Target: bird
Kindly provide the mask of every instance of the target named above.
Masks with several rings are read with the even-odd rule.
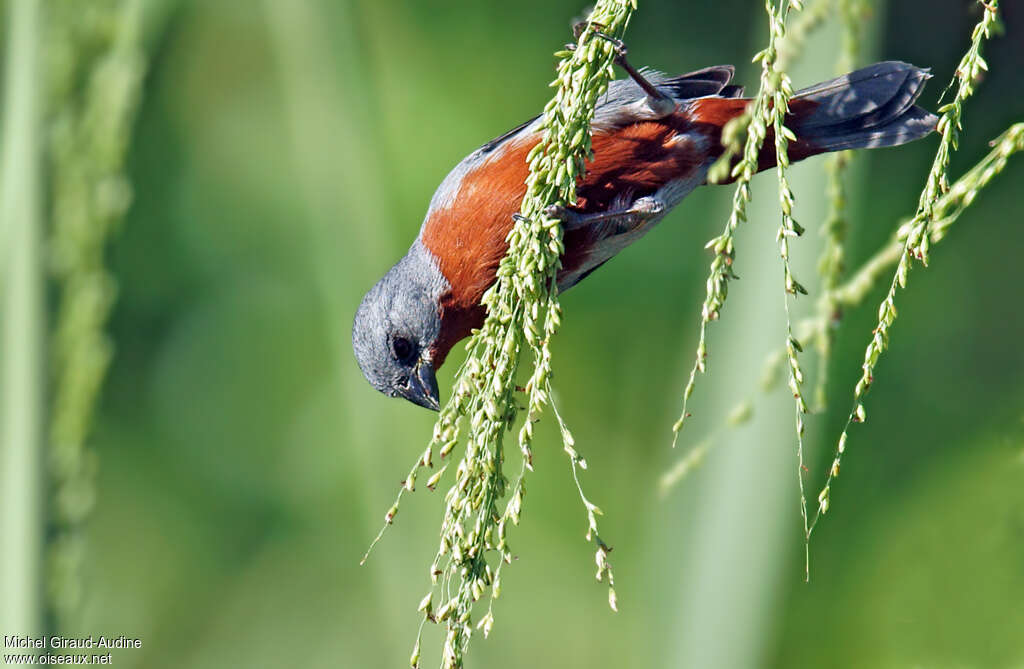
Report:
[[[480,299],[496,279],[497,268],[508,247],[507,238],[526,192],[527,156],[542,137],[539,115],[486,143],[457,164],[434,192],[419,232],[407,253],[368,291],[355,312],[352,333],[353,350],[362,374],[376,390],[435,411],[441,407],[436,373],[455,344],[483,325],[486,313]],[[630,76],[612,81],[596,104],[591,127],[592,156],[577,183],[576,202],[550,207],[547,213],[562,221],[564,249],[556,279],[559,293],[568,290],[648,232],[697,187],[707,183],[708,170],[723,153],[722,127],[745,111],[751,99],[743,98],[743,88],[733,84],[734,66],[715,66],[676,76],[629,65],[621,42],[616,61]],[[784,125],[797,137],[787,145],[790,162],[833,151],[897,146],[925,137],[936,128],[937,117],[915,104],[930,76],[929,71],[903,62],[886,60],[796,92],[791,98]],[[777,166],[771,127],[758,157],[758,172]]]

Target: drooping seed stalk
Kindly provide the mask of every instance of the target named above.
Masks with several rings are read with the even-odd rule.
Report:
[[[497,269],[497,281],[484,296],[487,319],[467,344],[468,358],[456,375],[453,395],[440,413],[430,444],[410,471],[394,505],[387,511],[385,528],[395,519],[403,493],[413,490],[422,469],[432,467],[435,454],[443,461],[459,443],[465,443],[465,453],[455,468],[454,481],[446,494],[440,545],[430,571],[432,588],[419,605],[425,619],[447,625],[441,666],[461,667],[474,626],[488,633],[493,623],[493,601],[500,594],[502,565],[512,562],[507,531],[520,520],[525,489],[524,478],[531,469],[534,426],[548,405],[552,405],[550,341],[561,325],[556,280],[564,247],[560,222],[545,215],[548,205],[574,203],[576,182],[585,173],[585,161],[592,158],[590,127],[596,103],[613,77],[614,47],[606,37],[621,38],[636,4],[635,0],[599,0],[572,50],[559,52],[555,96],[544,108],[541,140],[528,156],[527,192],[515,225],[508,236],[509,250]],[[575,449],[572,434],[555,411],[573,477],[588,516],[588,539],[596,545],[597,580],[608,580],[610,607],[616,607],[612,568],[607,558],[610,549],[598,533],[597,518],[601,511],[583,493],[578,472],[587,465]],[[527,359],[533,364],[525,385],[526,417],[516,436],[522,464],[513,481],[504,474],[504,435],[515,428],[519,414],[516,374]],[[490,605],[481,619],[473,620],[474,604],[489,592]],[[428,477],[426,485],[430,490],[439,484],[450,463]],[[416,668],[421,657],[418,637],[410,662]]]
[[[828,210],[821,231],[825,238],[824,246],[819,260],[818,269],[821,279],[822,296],[818,305],[823,317],[827,318],[832,325],[814,340],[819,355],[817,380],[815,384],[813,406],[816,411],[824,411],[827,401],[828,373],[836,332],[843,312],[832,296],[832,292],[840,282],[845,268],[845,243],[848,225],[848,197],[844,178],[854,154],[849,151],[839,151],[826,156],[824,165],[827,181]],[[838,0],[838,13],[842,31],[841,45],[835,69],[836,74],[841,75],[853,70],[856,65],[861,47],[863,29],[865,20],[873,8],[873,0]]]
[[[854,389],[853,406],[838,441],[834,457],[818,499],[818,507],[810,531],[829,508],[831,487],[840,470],[841,459],[847,445],[850,427],[867,419],[864,399],[874,380],[874,372],[880,358],[887,348],[889,335],[897,317],[895,301],[897,291],[906,286],[914,257],[927,266],[929,249],[932,241],[931,230],[937,219],[936,209],[944,194],[949,191],[948,170],[951,154],[957,148],[963,105],[974,92],[978,76],[988,68],[981,54],[983,43],[999,25],[998,0],[978,3],[984,15],[973,29],[969,48],[961,60],[952,83],[956,90],[952,101],[939,109],[940,115],[937,127],[940,137],[939,148],[921,194],[916,215],[903,229],[906,236],[890,287],[878,310],[878,321],[865,353],[861,377]]]
[[[719,318],[728,294],[728,284],[736,276],[733,270],[735,258],[735,234],[741,222],[746,221],[746,208],[750,198],[750,182],[758,170],[758,160],[769,126],[774,126],[773,103],[777,94],[787,101],[792,92],[791,88],[786,93],[781,85],[785,70],[779,68],[780,46],[784,43],[786,22],[790,8],[802,9],[802,3],[792,0],[766,0],[765,8],[769,16],[769,41],[767,47],[756,54],[753,60],[762,66],[758,93],[748,105],[747,113],[728,123],[723,130],[723,143],[726,147],[726,154],[709,171],[708,182],[721,181],[727,175],[732,177],[736,184],[730,214],[722,234],[710,240],[706,246],[714,254],[706,284],[707,292],[702,307],[699,328],[699,338],[693,366],[683,393],[681,414],[673,426],[673,447],[677,443],[680,432],[689,416],[687,407],[696,385],[697,374],[706,372],[708,325]],[[730,170],[731,152],[728,147],[739,145],[739,138],[744,137],[742,156]]]
[[[48,14],[45,35],[49,53],[74,53],[74,58],[52,59],[47,75],[48,159],[52,230],[48,242],[57,305],[52,337],[52,384],[47,465],[51,500],[47,554],[47,604],[49,621],[58,630],[67,630],[78,611],[82,597],[81,567],[86,551],[83,527],[95,500],[96,455],[88,446],[95,408],[114,351],[104,329],[116,295],[116,281],[105,265],[106,245],[131,203],[132,190],[124,169],[146,64],[143,40],[145,14],[154,4],[145,0],[121,0],[94,4],[95,20],[83,22],[78,3],[53,3]]]
[[[1010,157],[1024,150],[1024,121],[1011,126],[990,143],[993,148],[988,154],[954,183],[935,205],[933,222],[930,227],[931,246],[943,240],[952,226],[973,203],[990,182],[1004,170]],[[707,454],[717,443],[721,432],[744,424],[749,421],[759,395],[770,393],[779,387],[781,374],[786,357],[785,346],[766,356],[758,387],[745,398],[739,401],[720,427],[681,458],[662,478],[660,487],[662,494],[667,494],[698,466]],[[855,270],[845,282],[833,288],[828,299],[844,311],[860,307],[879,281],[904,255],[906,232],[913,219],[907,219],[894,236]],[[797,338],[802,341],[824,336],[833,324],[828,312],[819,308],[817,314],[797,322],[794,329]]]

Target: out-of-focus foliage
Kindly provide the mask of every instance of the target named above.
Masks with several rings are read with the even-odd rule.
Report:
[[[442,500],[422,488],[407,499],[394,526],[366,567],[357,566],[411,461],[426,445],[434,415],[375,393],[363,380],[349,351],[348,332],[357,301],[414,238],[433,189],[463,154],[540,110],[549,95],[553,50],[566,41],[576,2],[183,2],[175,7],[152,55],[126,172],[134,201],[107,255],[119,289],[109,333],[116,349],[93,440],[100,464],[86,563],[81,632],[141,637],[144,649],[114,652],[121,667],[397,667],[406,664],[419,619],[415,611],[435,548]],[[701,189],[649,236],[565,296],[563,326],[553,345],[559,405],[589,463],[588,484],[606,513],[603,530],[613,538],[620,613],[610,614],[592,573],[576,496],[554,427],[539,429],[526,516],[495,612],[501,623],[469,652],[468,666],[779,666],[1018,666],[1024,658],[1024,386],[1024,317],[1017,303],[1024,280],[1020,188],[1024,165],[1013,161],[961,220],[903,296],[882,381],[870,394],[871,422],[860,428],[829,513],[811,544],[811,584],[805,584],[790,400],[783,391],[756,405],[754,421],[733,431],[666,499],[657,495],[657,479],[682,453],[668,450],[679,390],[691,362],[708,258],[703,246],[726,220],[729,189]],[[757,385],[761,357],[783,343],[773,176],[755,177],[750,224],[737,233],[741,249],[728,305],[708,344],[715,350],[678,448],[690,449]],[[757,85],[748,56],[763,46],[764,18],[759,2],[684,3],[644,1],[627,34],[632,62],[677,72],[733,61],[743,84]],[[936,147],[930,141],[864,154],[854,162],[847,253],[851,268],[879,247],[912,209]],[[881,8],[870,27],[870,55],[930,66],[937,75],[921,102],[933,110],[978,17],[955,0],[914,0]],[[991,70],[966,112],[954,177],[985,154],[987,140],[1024,115],[1024,14],[1007,2],[1007,33],[985,52]],[[830,366],[832,409],[809,419],[805,447],[812,472],[823,473],[876,313],[871,306],[846,314]],[[824,212],[822,163],[813,159],[790,169],[796,217],[809,232],[789,248],[797,273],[812,275]],[[797,88],[832,76],[837,27],[810,36],[807,59],[790,72]],[[457,351],[440,376],[443,394],[462,355]],[[423,655],[435,658],[440,635],[427,635]],[[797,318],[813,309],[813,300],[797,300]]]

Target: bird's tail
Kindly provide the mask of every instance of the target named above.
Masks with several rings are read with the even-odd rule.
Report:
[[[875,64],[826,82],[799,91],[793,98],[787,124],[797,136],[799,142],[811,145],[821,152],[849,149],[896,146],[924,137],[935,128],[937,117],[914,104],[931,75],[927,71],[902,62],[890,61]]]
[[[792,161],[823,153],[848,149],[889,147],[904,144],[926,136],[935,129],[937,117],[914,104],[931,75],[926,70],[898,61],[881,62],[799,91],[792,97],[785,123],[798,139],[788,145],[788,155]],[[749,100],[717,98],[705,98],[695,101],[702,106],[709,103],[711,107],[696,111],[699,115],[724,119],[740,113]],[[776,166],[774,138],[770,129],[759,158],[759,171]]]

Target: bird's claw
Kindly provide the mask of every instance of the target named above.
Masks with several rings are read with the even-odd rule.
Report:
[[[638,84],[647,95],[652,112],[659,118],[666,116],[674,112],[676,108],[675,101],[669,96],[655,87],[638,71],[627,61],[628,48],[623,40],[601,31],[606,27],[600,24],[583,21],[573,25],[573,37],[578,41],[587,29],[593,25],[593,35],[609,42],[615,53],[613,62],[625,70],[630,77]],[[576,43],[566,45],[567,50],[572,51],[576,50]]]
[[[574,23],[572,27],[572,32],[574,40],[578,41],[587,29],[592,25],[595,29],[595,34],[600,34],[598,31],[605,29],[605,25],[598,22],[591,22],[586,20],[582,20]]]
[[[624,41],[618,38],[613,37],[601,31],[595,31],[594,35],[608,41],[611,45],[615,52],[615,63],[622,66],[626,63],[626,58],[628,54],[628,49]]]
[[[561,204],[553,204],[546,207],[543,211],[544,215],[549,218],[561,221],[565,224],[570,224],[578,219],[578,214],[577,214]]]
[[[624,41],[602,32],[604,25],[594,22],[580,21],[574,24],[572,31],[575,42],[565,44],[566,50],[573,51],[577,48],[577,42],[590,25],[594,27],[593,35],[609,42],[612,46],[616,54],[615,59],[616,64],[623,65],[628,54],[628,49]]]

